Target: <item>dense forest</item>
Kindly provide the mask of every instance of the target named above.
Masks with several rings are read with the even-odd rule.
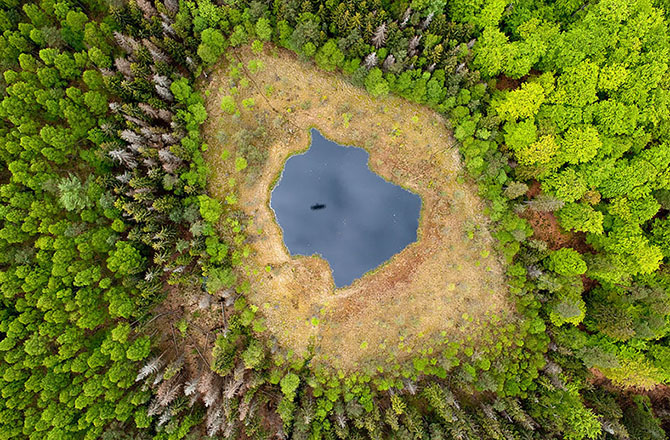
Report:
[[[670,431],[670,133],[670,4],[662,0],[363,0],[224,0],[36,1],[1,0],[0,200],[0,439],[276,439],[665,439]],[[469,177],[484,199],[497,254],[506,266],[508,293],[521,320],[485,343],[473,346],[454,342],[390,369],[344,372],[312,367],[309,360],[276,347],[263,324],[262,310],[245,299],[246,222],[235,208],[234,184],[225,201],[210,196],[202,126],[208,118],[201,87],[222,60],[234,64],[237,50],[249,46],[255,51],[286,50],[328,72],[335,72],[376,98],[394,94],[442,113],[452,131]],[[214,309],[220,322],[217,335],[198,350],[185,349],[193,323],[165,312],[165,302],[186,287],[199,291],[201,309]],[[240,173],[263,157],[229,158]],[[234,114],[240,106],[229,96],[221,108]]]

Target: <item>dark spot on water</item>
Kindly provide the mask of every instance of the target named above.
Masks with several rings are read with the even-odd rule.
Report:
[[[271,194],[271,206],[283,231],[284,241],[291,255],[308,255],[319,254],[330,263],[336,287],[347,286],[365,273],[375,268],[416,240],[421,203],[419,196],[385,180],[367,167],[368,153],[360,148],[342,146],[326,139],[316,130],[311,129],[312,143],[308,152],[288,158],[281,178]]]

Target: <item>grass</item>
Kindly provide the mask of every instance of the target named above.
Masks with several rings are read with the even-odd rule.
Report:
[[[476,187],[464,179],[460,157],[442,117],[429,109],[394,97],[376,99],[333,74],[327,74],[283,51],[267,46],[261,55],[246,49],[235,52],[236,61],[222,63],[210,76],[207,100],[208,119],[204,130],[209,149],[205,154],[212,171],[210,193],[223,200],[231,177],[238,179],[238,206],[253,222],[255,229],[248,231],[251,249],[248,299],[262,310],[269,331],[282,348],[301,354],[314,353],[313,363],[324,363],[346,370],[397,363],[437,344],[476,338],[493,316],[509,321],[515,318],[508,300],[502,266],[493,247]],[[336,290],[328,263],[320,257],[291,257],[283,244],[282,233],[269,206],[270,192],[288,157],[309,148],[309,127],[316,127],[327,137],[343,145],[356,145],[370,152],[370,168],[383,177],[422,196],[422,209],[417,240],[384,264],[347,287]],[[264,124],[265,144],[254,146],[264,150],[263,160],[243,170],[235,170],[236,159],[241,157],[241,148],[231,141],[238,130],[256,131],[262,121],[274,121]],[[220,108],[224,96],[234,96],[239,115],[231,115]],[[239,81],[228,75],[238,67],[249,87],[238,87]],[[261,67],[252,74],[245,66],[255,59]],[[221,157],[224,150],[232,152],[227,160]],[[254,102],[253,108],[245,108],[243,102]],[[239,178],[246,173],[254,178]]]

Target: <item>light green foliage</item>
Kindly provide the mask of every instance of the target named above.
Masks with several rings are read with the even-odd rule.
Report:
[[[367,90],[372,96],[377,97],[381,97],[386,96],[389,92],[389,86],[387,82],[383,77],[382,72],[379,68],[373,68],[368,74],[365,80],[365,86]]]
[[[491,77],[495,76],[503,70],[506,60],[508,45],[508,39],[506,35],[496,27],[486,27],[477,43],[474,61],[475,65],[479,68],[483,75]]]
[[[289,401],[293,401],[295,397],[296,391],[300,383],[300,377],[294,373],[289,372],[282,378],[280,382],[281,390],[285,397]]]
[[[143,336],[136,339],[128,348],[126,354],[127,358],[134,361],[138,361],[144,359],[148,356],[150,352],[151,342],[148,336]]]
[[[558,296],[560,297],[550,303],[549,310],[549,318],[552,324],[559,327],[567,323],[574,325],[579,325],[583,320],[585,316],[586,306],[580,295],[573,294],[567,294],[569,295]]]
[[[251,74],[255,74],[259,71],[263,70],[264,66],[263,62],[259,60],[253,59],[249,61],[248,66],[247,66]]]
[[[551,253],[546,263],[548,268],[562,275],[568,276],[572,276],[584,274],[587,270],[587,266],[579,253],[571,248],[562,248]]]
[[[239,25],[234,27],[234,32],[230,35],[229,39],[230,45],[234,47],[238,47],[247,42],[248,36],[243,26]]]
[[[89,20],[85,13],[71,10],[67,13],[66,22],[69,27],[74,31],[80,32],[84,30],[84,24]]]
[[[560,199],[566,202],[573,202],[579,199],[585,194],[588,189],[584,177],[577,173],[574,168],[569,168],[557,173],[546,179],[543,183],[544,187],[555,194]]]
[[[598,130],[592,126],[585,126],[583,127],[571,127],[564,135],[560,143],[561,153],[561,157],[566,161],[570,163],[575,164],[588,161],[595,157],[602,144],[599,137]]]
[[[198,48],[197,52],[201,59],[207,64],[214,64],[224,52],[226,45],[226,40],[219,30],[211,28],[206,28],[201,35],[201,42]]]
[[[343,52],[339,49],[335,40],[332,39],[327,41],[324,45],[320,47],[316,54],[315,59],[316,62],[319,67],[327,71],[332,71],[339,67],[341,67],[345,58]]]
[[[58,188],[60,192],[59,202],[69,211],[79,211],[92,205],[92,202],[88,196],[86,186],[82,184],[80,180],[75,176],[71,175],[70,177],[62,179],[58,184]]]
[[[598,66],[591,62],[585,61],[575,66],[564,69],[563,75],[558,76],[557,87],[551,98],[555,103],[570,105],[576,107],[583,107],[596,101],[597,100],[596,89],[598,78]]]
[[[262,41],[258,40],[254,40],[252,43],[251,47],[253,52],[257,54],[261,54],[263,51],[264,45]]]
[[[186,78],[182,78],[171,83],[170,89],[175,98],[179,102],[185,103],[189,102],[191,95],[192,97],[193,92],[188,80]]]
[[[616,64],[614,65],[606,65],[601,68],[598,80],[598,89],[605,91],[613,91],[618,89],[621,85],[625,83],[630,73],[630,72],[623,64]]]
[[[235,100],[232,96],[228,95],[224,95],[221,100],[220,107],[223,111],[229,114],[234,114],[236,111],[236,104]]]
[[[536,125],[532,119],[528,119],[517,122],[508,122],[504,125],[505,133],[505,142],[508,147],[514,151],[517,152],[524,149],[538,140],[537,133],[537,129]]]
[[[505,1],[497,0],[484,0],[470,1],[458,0],[450,3],[449,8],[451,13],[456,21],[468,22],[483,27],[496,27],[499,23],[506,5]]]
[[[639,198],[617,197],[612,199],[608,209],[609,213],[615,215],[628,222],[639,224],[644,223],[654,217],[661,207],[654,197],[649,195]]]
[[[255,102],[254,98],[247,98],[243,100],[242,99],[242,104],[245,109],[253,108],[255,104]]]
[[[207,292],[211,294],[215,294],[222,289],[232,287],[236,281],[236,277],[231,268],[215,267],[210,269],[208,275],[207,273],[206,288]]]
[[[571,203],[566,205],[558,211],[557,217],[562,227],[567,230],[571,230],[601,234],[603,233],[603,216],[601,212],[595,210],[589,205],[582,203]]]
[[[559,151],[559,147],[553,135],[544,135],[536,141],[520,149],[516,154],[519,163],[527,165],[542,165],[549,164]]]
[[[259,18],[255,25],[255,30],[256,34],[260,40],[265,41],[270,41],[272,34],[272,28],[268,19],[264,18]]]
[[[214,405],[200,427],[202,408],[186,406],[183,394],[162,407],[169,383],[191,369],[176,367],[180,352],[149,314],[168,287],[184,285],[224,296],[238,295],[235,308],[224,305],[225,332],[215,342],[211,366],[216,386],[242,382],[222,410],[229,432],[215,432],[211,437],[268,437],[262,417],[276,402],[286,438],[429,438],[541,438],[664,438],[646,399],[610,393],[589,380],[587,368],[596,367],[617,386],[653,387],[670,381],[668,327],[670,283],[665,268],[670,238],[665,192],[670,188],[670,148],[665,144],[669,123],[667,18],[661,2],[608,0],[551,2],[488,0],[418,0],[393,6],[383,2],[259,2],[218,4],[206,0],[178,2],[131,2],[112,9],[104,2],[6,2],[0,8],[2,83],[0,157],[5,171],[0,189],[0,438],[94,439],[128,436],[177,439],[197,436],[218,423]],[[498,319],[482,340],[449,345],[445,356],[431,345],[405,364],[329,376],[297,356],[287,362],[282,351],[266,360],[263,342],[250,329],[263,331],[262,320],[245,300],[253,268],[247,266],[247,224],[237,217],[235,182],[220,201],[206,196],[208,172],[200,129],[208,114],[197,89],[229,45],[240,47],[251,39],[253,51],[270,53],[272,38],[328,71],[340,70],[375,97],[393,93],[445,112],[470,176],[476,179],[501,255],[508,263],[510,299],[517,307],[514,323]],[[572,241],[586,237],[589,251],[581,255],[569,247],[552,252],[511,209],[532,215],[554,210],[562,228],[587,234],[569,234]],[[267,150],[236,133],[235,170],[255,169]],[[152,339],[170,349],[163,359],[170,365],[143,384],[133,381],[151,350]],[[251,81],[237,79],[240,88],[221,101],[222,112],[237,114],[234,96],[252,91]],[[373,46],[380,60],[372,70],[360,66]],[[598,282],[583,298],[580,274]],[[537,182],[541,183],[541,194],[520,200]],[[262,112],[254,109],[232,118],[257,118]],[[421,372],[420,393],[415,394],[414,373]],[[174,323],[187,338],[186,319]],[[253,99],[241,97],[245,110],[254,107]],[[263,67],[252,61],[247,67],[254,73]],[[337,114],[355,115],[356,108],[342,109]],[[479,390],[476,403],[466,395]],[[550,338],[559,350],[547,350]],[[479,253],[487,262],[497,256]]]
[[[109,269],[115,272],[120,276],[131,275],[141,272],[145,263],[145,260],[140,253],[130,242],[120,241],[115,244],[115,250],[111,251],[107,263]]]
[[[235,167],[237,172],[242,171],[247,168],[248,164],[245,158],[243,157],[237,157],[235,161]]]
[[[198,197],[200,214],[205,221],[212,224],[216,224],[218,221],[223,211],[223,209],[220,201],[211,198],[205,195],[201,195]]]
[[[244,362],[246,368],[253,369],[257,369],[262,363],[264,359],[265,355],[263,346],[261,342],[257,340],[252,340],[245,350],[242,354],[242,358]]]
[[[508,121],[515,121],[521,118],[526,118],[534,116],[538,111],[545,100],[545,90],[538,82],[526,82],[519,89],[509,92],[505,96],[502,100],[493,105],[502,119]]]

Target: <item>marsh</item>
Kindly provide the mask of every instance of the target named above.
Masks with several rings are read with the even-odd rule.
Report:
[[[408,245],[416,240],[421,204],[421,197],[387,181],[368,168],[369,154],[362,148],[340,145],[327,139],[317,129],[311,129],[312,142],[308,151],[287,159],[282,175],[272,193],[271,205],[283,233],[284,242],[291,255],[320,255],[329,262],[336,286],[341,287],[351,284],[354,280],[383,263]]]

